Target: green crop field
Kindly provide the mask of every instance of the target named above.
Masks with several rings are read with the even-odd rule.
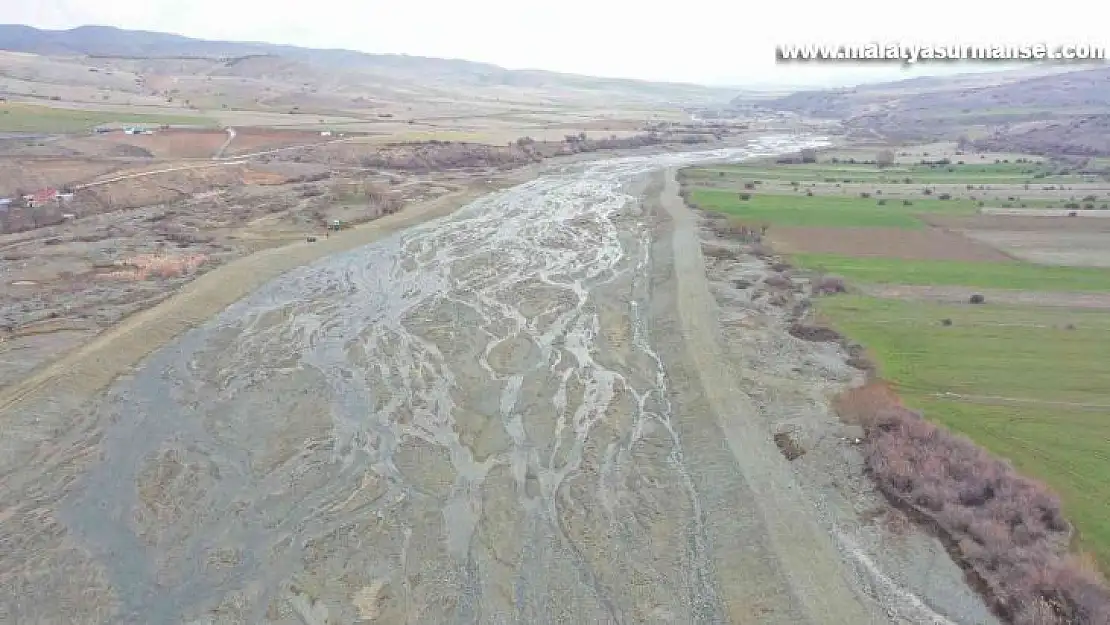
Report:
[[[878,257],[856,257],[827,254],[796,254],[791,257],[799,266],[841,275],[853,282],[882,284],[969,286],[974,287],[1042,291],[1063,291],[1110,292],[1110,269],[1085,267],[1047,266],[1018,261],[1008,262],[972,262],[949,260],[912,260]]]
[[[986,305],[946,305],[848,296],[820,299],[819,312],[841,331],[869,348],[884,378],[892,382],[909,405],[924,411],[927,417],[965,435],[1014,464],[1022,473],[1045,481],[1064,499],[1066,512],[1079,530],[1082,547],[1094,553],[1105,570],[1110,570],[1110,368],[1106,367],[1106,354],[1110,353],[1110,316],[1104,312]],[[952,326],[941,325],[941,319],[951,319]]]
[[[149,113],[121,113],[117,112],[67,109],[27,104],[0,103],[0,132],[78,132],[87,131],[98,125],[116,123],[186,125],[214,125],[213,120],[200,116],[148,114]]]
[[[917,213],[973,214],[976,204],[969,200],[913,200],[912,206],[905,206],[900,199],[888,199],[884,205],[879,204],[880,198],[864,198],[852,196],[764,194],[757,192],[696,188],[689,195],[690,204],[703,209],[721,211],[745,220],[785,226],[922,228],[924,224],[913,215]],[[750,200],[741,200],[738,193],[751,193]]]
[[[873,165],[832,164],[828,163],[769,166],[755,165],[717,166],[687,170],[687,175],[693,180],[722,179],[734,179],[746,181],[767,180],[818,182],[897,184],[1024,184],[1047,184],[1082,181],[1082,177],[1077,175],[1053,175],[1042,165],[1031,163],[1007,163],[979,162],[973,159],[960,166],[958,162],[947,166],[899,165],[881,169]]]

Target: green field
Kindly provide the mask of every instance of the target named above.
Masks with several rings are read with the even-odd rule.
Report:
[[[1110,366],[1110,316],[1105,312],[1029,306],[957,305],[844,295],[818,299],[820,317],[872,352],[882,377],[890,381],[908,404],[923,411],[928,418],[966,436],[1013,464],[1024,474],[1045,481],[1063,498],[1067,514],[1080,532],[1080,547],[1093,553],[1105,571],[1110,571]],[[979,202],[969,196],[980,192],[958,187],[949,201],[920,194],[929,184],[993,185],[992,196],[1015,197],[1014,204],[1062,206],[1066,199],[1033,201],[1021,198],[1026,182],[1032,188],[1082,180],[1077,176],[1043,176],[1049,166],[1026,163],[981,163],[969,155],[967,165],[946,167],[899,166],[881,170],[874,166],[824,162],[806,165],[741,165],[683,170],[689,203],[749,221],[775,226],[809,226],[829,229],[879,227],[914,229],[929,227],[914,215],[932,213],[973,214]],[[977,262],[798,253],[790,255],[793,265],[843,276],[851,284],[929,285],[1036,291],[1110,292],[1110,269],[1048,266],[1019,261]],[[875,184],[871,199],[848,194],[828,182]],[[797,190],[818,182],[812,198]],[[894,194],[911,195],[912,206],[904,206]],[[878,203],[880,189],[889,197],[883,206]],[[740,200],[739,193],[751,193],[749,200]]]
[[[877,257],[859,257],[825,254],[796,254],[791,257],[798,266],[840,275],[856,283],[963,286],[1020,290],[1104,292],[1110,291],[1110,269],[1083,267],[1047,266],[1018,261],[1006,262],[971,262],[948,260],[911,260]]]
[[[915,229],[924,227],[923,223],[915,217],[915,213],[973,214],[976,202],[968,200],[912,200],[912,206],[905,206],[900,199],[889,198],[883,206],[878,203],[880,198],[862,198],[857,196],[764,194],[752,190],[750,200],[741,200],[736,190],[695,188],[689,195],[689,202],[700,208],[728,213],[744,220],[784,226],[845,227],[890,227]]]
[[[213,120],[200,116],[120,113],[116,112],[67,109],[27,104],[0,103],[0,132],[50,132],[54,133],[87,131],[99,125],[115,123],[125,124],[214,125]]]
[[[872,165],[858,165],[822,163],[772,166],[760,165],[741,165],[706,167],[687,171],[690,179],[734,179],[753,182],[757,180],[817,182],[911,184],[1024,184],[1039,185],[1081,181],[1084,177],[1076,175],[1047,175],[1049,170],[1040,164],[977,162],[969,156],[964,165],[953,164],[948,166],[898,165],[882,169]],[[1040,178],[1033,178],[1039,174],[1046,174]],[[912,182],[904,183],[907,178]]]
[[[884,378],[892,382],[909,405],[924,411],[927,417],[971,438],[993,452],[1010,460],[1021,472],[1045,481],[1063,498],[1067,514],[1079,530],[1082,548],[1092,551],[1105,570],[1110,570],[1110,367],[1105,366],[1110,349],[1110,316],[1101,311],[1074,311],[1044,308],[931,304],[840,295],[819,300],[819,311],[837,328],[869,348]],[[939,321],[947,318],[954,323],[946,328]],[[966,396],[962,398],[944,397],[944,392]]]

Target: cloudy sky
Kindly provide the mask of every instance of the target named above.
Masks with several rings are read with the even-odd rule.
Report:
[[[676,3],[646,0],[563,0],[542,2],[515,0],[71,0],[0,0],[0,22],[28,24],[42,28],[65,28],[86,24],[106,24],[126,28],[172,32],[200,38],[261,41],[485,61],[512,68],[538,68],[595,75],[722,84],[828,84],[966,71],[968,66],[918,66],[908,72],[888,63],[863,67],[844,64],[775,65],[774,54],[776,44],[887,41],[948,44],[1045,43],[1110,44],[1106,20],[1110,13],[1110,3],[1093,0],[1060,0],[1050,3],[1016,3],[1011,0],[936,0],[926,3],[900,3],[881,0],[802,0],[763,2],[684,0]]]

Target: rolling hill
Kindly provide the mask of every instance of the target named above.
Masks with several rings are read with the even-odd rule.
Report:
[[[51,57],[85,57],[91,60],[155,64],[184,63],[203,61],[220,63],[257,57],[276,57],[301,64],[311,70],[298,71],[296,79],[309,78],[314,74],[342,75],[345,80],[410,85],[417,89],[432,86],[451,90],[522,89],[543,93],[559,92],[577,98],[596,96],[616,97],[625,101],[663,101],[678,104],[721,104],[736,94],[732,90],[688,84],[662,83],[572,75],[538,70],[509,70],[495,65],[452,59],[442,59],[390,54],[373,54],[337,49],[311,49],[285,45],[251,42],[210,41],[163,33],[124,30],[103,26],[86,26],[60,31],[43,30],[23,25],[0,25],[0,49]]]

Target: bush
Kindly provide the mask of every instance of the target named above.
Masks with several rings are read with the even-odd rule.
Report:
[[[929,196],[933,194],[933,190],[930,188],[926,188],[922,191],[924,195]]]
[[[807,197],[811,197],[814,195],[811,189],[806,191],[806,195]]]
[[[789,333],[796,338],[807,341],[816,342],[839,342],[843,337],[836,331],[827,327],[807,325],[800,323],[795,323],[789,328]]]
[[[985,297],[981,294],[976,293],[976,294],[971,295],[969,299],[969,303],[974,304],[981,304],[985,303]]]
[[[867,199],[871,197],[871,193],[867,192],[860,192],[860,194],[859,194],[861,198]]]
[[[1097,577],[1076,561],[1061,554],[1057,547],[1070,531],[1057,498],[1042,485],[1018,475],[1011,466],[990,456],[967,439],[953,435],[904,407],[887,387],[874,383],[844,393],[835,404],[843,419],[863,425],[867,437],[864,445],[865,467],[889,501],[933,528],[960,557],[971,578],[986,592],[997,612],[1016,625],[1101,625],[1110,621],[1110,594]]]
[[[847,289],[845,280],[839,276],[827,275],[818,279],[813,286],[813,293],[823,295],[845,293]]]
[[[787,431],[774,434],[773,439],[776,445],[785,458],[789,461],[795,460],[805,454],[805,450]]]
[[[765,277],[763,281],[767,286],[774,288],[791,288],[793,284],[792,280],[787,276],[780,273],[772,273]]]
[[[938,199],[943,200],[950,200],[952,196],[948,193],[943,193],[939,195],[938,194]]]
[[[902,204],[905,206],[911,206],[913,201],[906,199],[902,201]]]
[[[745,201],[749,200],[752,196],[752,194],[748,193],[740,193],[738,197],[740,198],[738,199]]]
[[[751,182],[747,182],[745,183],[744,184],[744,189],[753,190],[755,189],[755,183]]]
[[[881,206],[885,206],[886,204],[886,200],[884,199],[880,199],[877,201],[877,205]]]

